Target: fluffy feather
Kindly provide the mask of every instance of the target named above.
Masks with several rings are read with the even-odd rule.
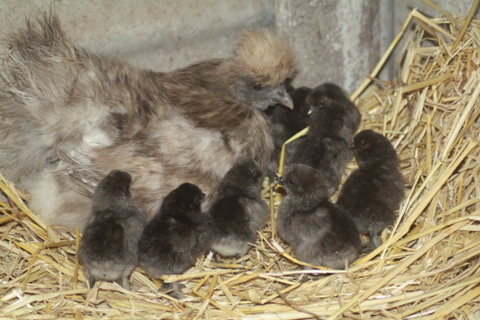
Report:
[[[404,196],[404,179],[398,168],[398,158],[395,150],[388,139],[382,135],[371,130],[365,130],[360,132],[355,136],[353,146],[359,166],[348,178],[341,189],[337,204],[347,210],[351,215],[360,233],[369,235],[371,239],[368,250],[377,247],[381,244],[379,233],[396,219],[395,212]]]
[[[189,181],[201,187],[207,195],[206,208],[210,205],[211,196],[226,173],[240,156],[249,156],[259,163],[262,170],[266,168],[273,146],[267,121],[261,111],[273,104],[282,103],[291,106],[291,100],[286,93],[283,80],[294,71],[295,62],[292,51],[283,41],[269,31],[251,30],[243,32],[232,57],[201,62],[185,68],[166,73],[138,69],[115,59],[96,55],[75,45],[66,37],[54,15],[45,14],[39,18],[27,21],[27,26],[8,35],[9,51],[0,69],[0,172],[32,194],[30,205],[49,223],[72,227],[85,226],[89,215],[83,208],[90,205],[92,192],[101,177],[114,168],[128,171],[135,177],[131,187],[133,200],[149,218],[157,212],[164,196],[183,182]]]
[[[286,167],[280,181],[287,191],[287,196],[283,198],[278,211],[277,222],[277,229],[280,236],[291,245],[297,258],[310,264],[332,268],[344,268],[346,262],[351,263],[357,258],[360,251],[360,238],[359,233],[348,213],[338,206],[328,201],[329,193],[329,188],[325,182],[325,178],[320,171],[305,165],[296,164]]]
[[[84,231],[79,252],[79,256],[88,275],[90,287],[94,285],[97,279],[110,280],[117,280],[124,288],[129,289],[128,276],[137,265],[137,244],[147,220],[135,206],[130,198],[129,185],[132,177],[126,172],[114,170],[105,177],[99,184],[94,194],[92,214]]]

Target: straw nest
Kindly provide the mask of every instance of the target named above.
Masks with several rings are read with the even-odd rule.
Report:
[[[326,318],[366,319],[373,318],[478,319],[480,315],[480,212],[479,155],[480,111],[480,21],[453,17],[444,11],[442,18],[428,19],[414,9],[407,20],[403,29],[370,76],[352,96],[364,115],[363,128],[370,128],[381,132],[391,139],[401,158],[401,169],[407,181],[408,187],[395,225],[385,233],[385,243],[344,270],[303,271],[300,263],[292,257],[290,248],[279,240],[275,233],[273,221],[278,200],[268,185],[264,190],[265,199],[270,202],[272,219],[244,260],[244,267],[231,259],[218,264],[209,254],[183,275],[163,277],[166,282],[179,281],[185,284],[186,300],[179,301],[159,290],[159,284],[137,268],[131,278],[133,292],[126,291],[115,283],[99,282],[92,291],[88,289],[76,255],[79,243],[78,231],[62,232],[48,227],[30,211],[23,201],[28,198],[5,179],[0,178],[0,187],[9,199],[7,203],[1,203],[0,228],[0,319],[57,319],[64,318],[87,319],[131,319],[135,318],[162,319],[285,319]],[[382,84],[383,89],[372,83],[377,73],[400,38],[409,36],[398,71],[398,80]],[[308,282],[299,282],[300,278],[305,271],[309,273]],[[415,31],[407,36],[405,30],[415,24]]]

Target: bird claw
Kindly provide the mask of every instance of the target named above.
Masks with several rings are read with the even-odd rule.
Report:
[[[169,294],[173,297],[179,300],[182,300],[186,298],[184,294],[182,293],[181,288],[183,288],[186,286],[178,283],[179,282],[175,282],[171,285],[173,286],[173,291]]]

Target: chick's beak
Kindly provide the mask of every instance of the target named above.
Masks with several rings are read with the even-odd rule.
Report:
[[[313,113],[314,109],[315,108],[311,105],[309,105],[308,115],[307,113],[308,117],[309,116]]]
[[[276,180],[277,184],[282,185],[284,185],[284,180],[282,176],[278,176],[275,180]]]
[[[282,105],[290,109],[294,109],[294,105],[292,100],[290,96],[287,92],[285,86],[282,84],[274,88],[272,98],[275,103],[278,104]]]
[[[354,144],[352,144],[347,147],[354,152],[356,154],[357,153],[357,149],[356,149]]]

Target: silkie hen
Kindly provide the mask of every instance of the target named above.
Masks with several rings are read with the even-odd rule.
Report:
[[[133,200],[148,218],[157,212],[164,197],[180,184],[187,181],[199,186],[206,193],[205,210],[212,202],[211,196],[226,173],[240,156],[250,156],[261,165],[262,171],[266,169],[273,147],[269,126],[262,112],[270,105],[280,103],[292,107],[292,102],[285,89],[284,80],[294,72],[295,60],[291,48],[274,34],[266,30],[249,30],[241,33],[233,57],[209,60],[166,73],[138,69],[116,59],[97,55],[75,45],[64,35],[57,17],[46,13],[8,35],[9,51],[0,66],[0,172],[31,194],[30,206],[49,223],[73,227],[84,227],[88,219],[92,193],[99,180],[114,168],[129,172],[133,177],[131,189]]]

